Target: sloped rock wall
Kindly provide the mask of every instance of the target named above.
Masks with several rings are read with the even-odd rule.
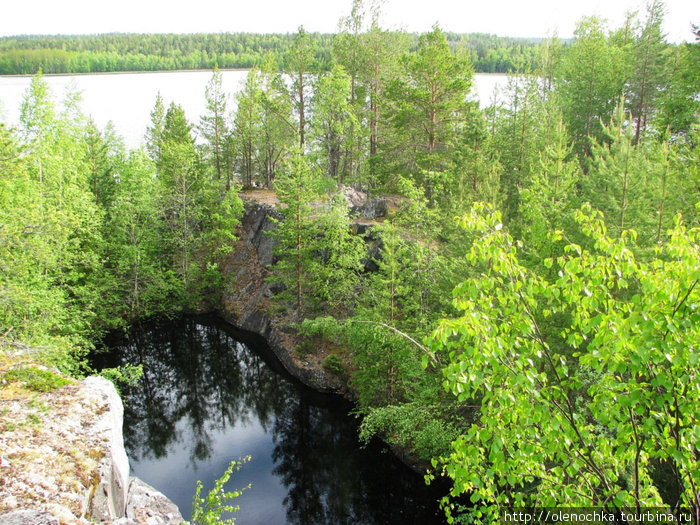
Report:
[[[321,363],[313,357],[300,358],[295,350],[299,342],[294,329],[289,327],[294,323],[301,321],[294,310],[281,311],[271,300],[277,286],[266,281],[270,274],[269,267],[274,261],[274,239],[267,234],[276,227],[275,219],[282,218],[275,208],[267,204],[255,202],[247,202],[238,233],[238,242],[222,269],[228,283],[218,314],[225,320],[236,327],[262,336],[278,359],[289,372],[305,384],[319,391],[336,392],[343,386],[338,379],[326,373]]]

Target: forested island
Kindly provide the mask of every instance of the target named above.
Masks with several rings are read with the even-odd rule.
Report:
[[[215,68],[206,91],[207,115],[191,123],[180,106],[156,99],[144,148],[127,151],[118,136],[94,126],[70,96],[60,111],[39,74],[31,81],[17,128],[0,125],[0,342],[5,362],[16,348],[40,348],[44,361],[68,374],[85,373],[83,358],[104,332],[147,318],[214,309],[230,282],[220,263],[231,251],[244,205],[239,193],[245,188],[278,203],[270,311],[289,312],[303,341],[296,350],[302,356],[324,351],[324,367],[348,384],[363,418],[361,440],[377,435],[432,467],[429,477],[447,475],[453,487],[443,502],[448,518],[457,522],[499,522],[502,508],[564,506],[632,510],[651,507],[698,509],[700,488],[700,224],[700,30],[694,27],[694,43],[669,45],[662,34],[663,2],[654,0],[621,27],[609,27],[595,16],[582,19],[569,46],[554,38],[520,48],[525,65],[512,75],[501,103],[483,108],[468,100],[476,60],[438,27],[418,37],[384,30],[357,0],[337,35],[250,36],[241,49],[257,49],[251,42],[279,43],[278,53],[252,52],[247,80],[231,104]],[[221,36],[115,36],[66,39],[62,52],[68,61],[86,42],[101,42],[117,62],[148,48],[194,46],[183,61],[203,51],[193,43],[223,40]],[[345,196],[350,188],[386,202],[386,216],[359,225]],[[200,57],[193,62],[173,62],[177,67],[229,66],[223,55]],[[2,40],[0,62],[21,53],[26,39]],[[63,39],[42,38],[46,49],[57,49]]]

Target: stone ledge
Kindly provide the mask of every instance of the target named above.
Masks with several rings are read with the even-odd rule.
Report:
[[[0,399],[4,422],[15,422],[0,431],[0,523],[44,524],[63,523],[67,524],[112,523],[120,519],[129,519],[128,524],[178,524],[184,521],[176,506],[155,489],[129,476],[129,465],[124,447],[122,431],[123,405],[112,383],[103,377],[91,377],[50,392],[18,394],[11,399]]]

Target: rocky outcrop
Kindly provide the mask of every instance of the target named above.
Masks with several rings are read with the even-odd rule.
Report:
[[[102,437],[105,444],[105,453],[98,465],[98,483],[93,492],[90,502],[89,516],[98,521],[107,521],[124,516],[125,512],[129,482],[129,463],[124,447],[122,425],[123,427],[123,405],[112,383],[101,377],[88,377],[83,382],[83,389],[88,397],[97,399],[100,406],[105,408],[96,418],[92,425],[92,432]]]
[[[159,491],[138,478],[132,477],[129,486],[126,509],[126,517],[114,522],[114,525],[139,525],[143,524],[154,525],[179,525],[184,522],[177,506]]]
[[[387,216],[389,211],[389,202],[386,198],[381,198],[370,200],[368,194],[348,186],[342,186],[341,191],[345,199],[350,210],[351,215],[364,219],[372,220]]]
[[[336,392],[342,388],[342,382],[325,371],[318,357],[313,356],[301,358],[296,351],[299,340],[292,325],[301,320],[295,310],[280,310],[270,299],[279,290],[266,280],[270,274],[269,267],[274,261],[274,239],[267,234],[276,226],[275,219],[281,218],[276,209],[268,204],[256,202],[247,202],[238,233],[238,242],[222,268],[224,274],[230,283],[222,299],[219,315],[237,328],[260,335],[266,340],[270,348],[288,372],[307,385],[319,391]]]
[[[389,210],[389,202],[385,199],[376,199],[367,202],[362,205],[351,208],[351,214],[356,215],[363,219],[373,220],[378,218],[387,217]]]
[[[176,506],[163,495],[134,478],[129,477],[129,464],[124,447],[122,431],[123,405],[112,383],[101,377],[91,377],[54,391],[22,398],[22,394],[2,407],[8,419],[30,420],[32,425],[16,425],[0,434],[2,481],[0,485],[0,523],[44,524],[59,523],[118,523],[122,525],[159,524],[178,524],[184,521]]]

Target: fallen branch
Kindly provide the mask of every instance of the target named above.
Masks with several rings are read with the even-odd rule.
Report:
[[[388,329],[394,332],[408,340],[416,346],[428,356],[432,363],[435,367],[439,367],[440,363],[439,362],[433,353],[410,336],[394,327],[384,323],[371,321],[349,319],[348,322],[351,322],[363,324],[368,324],[380,326]]]

